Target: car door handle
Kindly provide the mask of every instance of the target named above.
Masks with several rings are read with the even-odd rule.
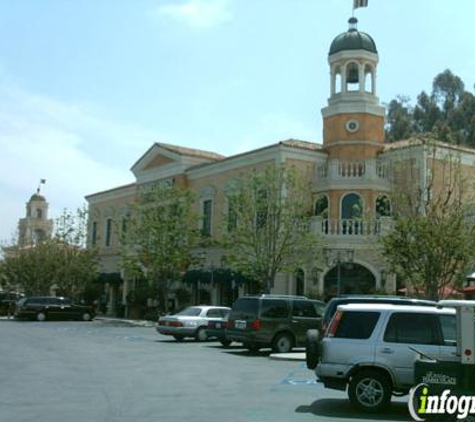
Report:
[[[393,349],[388,347],[383,347],[385,348],[380,349],[380,352],[384,354],[390,354],[394,353],[394,350]]]

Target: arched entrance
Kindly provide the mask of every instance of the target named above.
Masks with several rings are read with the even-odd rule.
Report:
[[[304,273],[302,269],[298,269],[295,273],[295,294],[298,295],[303,296],[304,294]]]
[[[353,263],[342,263],[340,269],[340,294],[366,294],[373,293],[376,287],[376,280],[374,274],[365,267],[361,265]],[[338,269],[336,265],[325,275],[324,282],[324,293],[325,297],[333,297],[337,295],[338,287]]]

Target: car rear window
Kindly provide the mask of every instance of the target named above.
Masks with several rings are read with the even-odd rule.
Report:
[[[288,304],[286,300],[272,299],[266,299],[262,301],[261,318],[287,318],[289,314],[289,309]]]
[[[435,316],[430,314],[406,313],[393,313],[390,318],[384,336],[384,341],[386,342],[410,344],[439,344],[440,342],[437,329],[436,318]]]
[[[363,312],[354,311],[350,312],[343,312],[341,316],[341,320],[333,337],[339,338],[362,339],[368,339],[372,334],[380,315],[380,312]]]
[[[177,314],[177,315],[186,316],[198,316],[201,314],[202,310],[201,308],[191,307],[187,308],[186,308]]]
[[[222,317],[221,310],[219,309],[209,309],[207,313],[207,317],[212,318],[220,318]]]
[[[231,312],[231,318],[235,319],[250,320],[257,318],[258,312],[258,298],[242,298],[234,302]]]

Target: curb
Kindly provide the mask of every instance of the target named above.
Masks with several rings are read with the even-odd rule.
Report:
[[[293,353],[282,353],[278,354],[276,353],[269,355],[269,358],[275,360],[297,361],[304,361],[306,360],[306,356],[305,352],[297,352]]]
[[[116,323],[130,326],[143,327],[155,327],[156,324],[154,322],[145,320],[133,320],[109,317],[96,316],[93,320],[101,321],[107,323]]]

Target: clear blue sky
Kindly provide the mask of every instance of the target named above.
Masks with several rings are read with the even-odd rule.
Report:
[[[347,29],[347,21],[350,16],[353,0],[0,0],[0,239],[9,240],[26,203],[41,177],[48,180],[42,191],[50,203],[52,217],[57,216],[63,207],[74,208],[84,203],[84,195],[134,181],[129,168],[155,140],[214,151],[228,155],[251,149],[292,137],[321,143],[321,108],[325,106],[329,91],[328,49],[333,38]],[[359,29],[373,35],[379,51],[378,91],[381,102],[388,102],[400,93],[414,99],[421,90],[430,90],[433,77],[448,67],[465,81],[467,90],[473,91],[475,80],[475,45],[473,38],[474,0],[418,0],[369,0],[369,7],[357,10]]]

